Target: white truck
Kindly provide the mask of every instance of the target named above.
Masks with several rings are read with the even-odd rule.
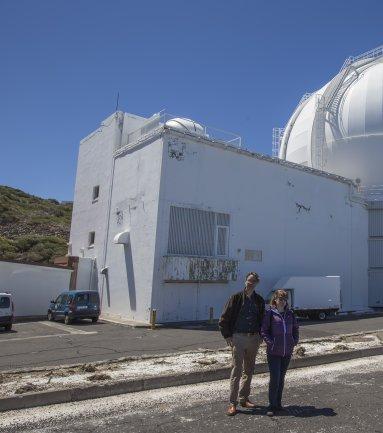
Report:
[[[289,304],[297,316],[302,317],[307,317],[314,319],[324,320],[328,317],[335,315],[341,307],[341,287],[340,276],[292,276],[281,278],[273,287],[266,299],[269,303],[272,293],[279,289],[285,290],[289,296]]]

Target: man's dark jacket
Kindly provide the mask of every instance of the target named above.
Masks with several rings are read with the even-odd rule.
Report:
[[[223,312],[219,321],[219,326],[221,333],[224,338],[232,337],[239,314],[244,301],[245,293],[243,289],[242,291],[232,295],[227,302],[224,308]],[[260,330],[265,310],[265,302],[263,298],[257,293],[253,292],[255,296],[255,302],[257,306],[258,312],[257,325]]]

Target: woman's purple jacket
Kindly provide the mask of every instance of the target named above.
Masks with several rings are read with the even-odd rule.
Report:
[[[266,309],[261,328],[261,335],[267,346],[267,353],[271,355],[282,356],[291,356],[293,351],[294,346],[298,344],[299,338],[299,329],[297,321],[292,311],[287,307],[283,313],[279,313],[275,307],[271,307]]]

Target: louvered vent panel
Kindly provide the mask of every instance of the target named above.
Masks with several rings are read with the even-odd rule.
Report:
[[[215,213],[209,211],[171,206],[170,213],[169,239],[168,244],[168,254],[202,256],[212,256],[214,253],[214,240],[215,218]]]

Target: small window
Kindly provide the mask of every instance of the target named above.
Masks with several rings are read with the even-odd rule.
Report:
[[[92,199],[93,201],[97,201],[99,197],[99,192],[100,188],[98,184],[97,186],[94,186],[93,189]]]
[[[90,247],[94,246],[95,238],[95,232],[89,232],[88,245]]]
[[[219,256],[225,256],[227,255],[228,247],[228,233],[229,231],[227,226],[217,226],[216,239],[216,255]]]

